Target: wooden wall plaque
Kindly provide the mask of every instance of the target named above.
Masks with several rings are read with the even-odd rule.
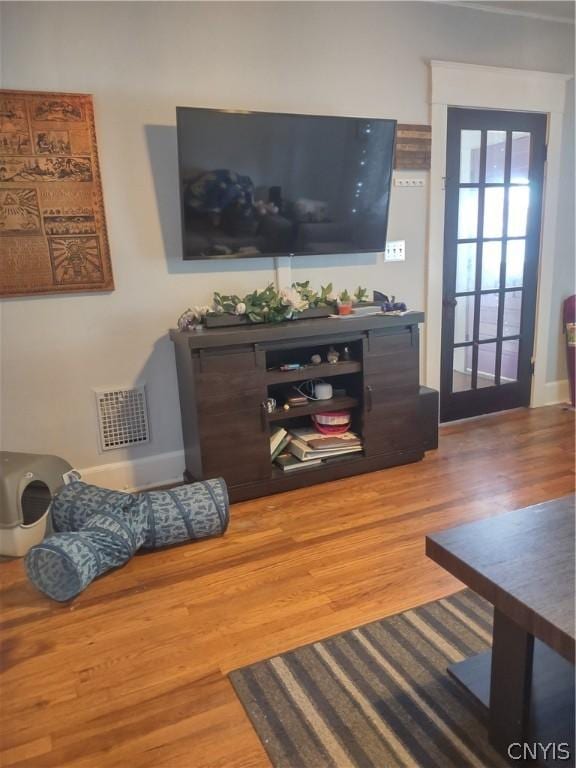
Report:
[[[431,163],[431,126],[427,125],[401,124],[397,124],[397,128],[395,162],[394,166],[396,170],[429,170]]]
[[[0,297],[81,291],[109,291],[114,289],[98,159],[92,97],[85,94],[53,93],[0,90]]]

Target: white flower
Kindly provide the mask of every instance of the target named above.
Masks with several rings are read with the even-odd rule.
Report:
[[[178,328],[182,331],[193,329],[199,327],[202,323],[205,316],[211,311],[210,307],[204,306],[196,306],[193,308],[189,308],[182,314],[178,320]]]
[[[193,310],[189,307],[178,319],[177,324],[180,331],[184,331],[189,330],[193,326],[195,322],[195,318]]]
[[[202,321],[207,314],[211,311],[210,307],[203,305],[195,306],[193,310],[194,317],[199,321]]]
[[[285,305],[292,307],[294,311],[299,312],[306,310],[309,306],[309,302],[301,297],[299,293],[293,288],[286,288],[281,291],[280,294]]]
[[[235,311],[237,315],[244,315],[246,312],[246,304],[243,302],[239,302],[236,306]]]

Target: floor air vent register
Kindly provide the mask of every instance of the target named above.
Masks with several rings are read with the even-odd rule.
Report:
[[[119,388],[95,391],[97,405],[101,450],[106,451],[149,442],[150,438],[145,387],[141,386],[133,388]]]

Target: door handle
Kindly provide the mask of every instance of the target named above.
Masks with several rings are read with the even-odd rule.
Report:
[[[456,307],[458,302],[456,298],[449,299],[445,298],[442,303],[444,307]]]
[[[366,404],[367,410],[368,412],[372,411],[373,403],[372,395],[373,389],[372,385],[367,385],[366,388]]]

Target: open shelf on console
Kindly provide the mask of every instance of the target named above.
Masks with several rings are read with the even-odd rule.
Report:
[[[362,366],[360,362],[356,361],[342,361],[335,363],[322,363],[318,365],[307,365],[295,370],[286,371],[276,370],[271,370],[267,372],[266,379],[268,385],[276,384],[289,383],[300,381],[337,376],[361,372]]]
[[[321,473],[331,468],[334,468],[346,464],[362,463],[365,458],[364,452],[359,452],[355,453],[347,454],[324,461],[320,464],[316,464],[306,467],[299,467],[297,470],[285,471],[273,463],[271,468],[271,478],[276,479],[283,478],[316,472]]]
[[[345,396],[340,397],[334,397],[329,400],[311,401],[306,405],[293,407],[288,410],[278,409],[267,415],[269,421],[281,421],[324,412],[328,412],[356,408],[359,404],[359,400],[353,397]]]

